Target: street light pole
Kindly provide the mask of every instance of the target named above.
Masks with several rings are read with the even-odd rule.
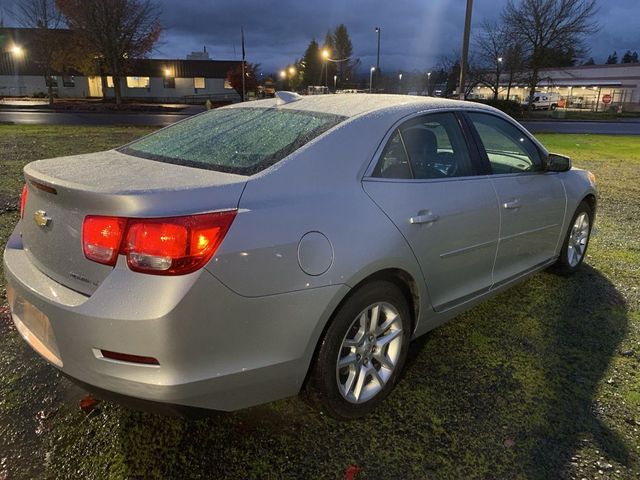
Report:
[[[431,72],[428,72],[427,75],[427,96],[429,96],[431,95],[430,88],[430,82]]]
[[[334,81],[334,92],[336,91],[337,85],[337,75],[334,75],[333,79]]]
[[[403,74],[401,73],[400,72],[398,76],[399,80],[398,89],[398,93],[401,93],[402,90],[401,85],[402,78]]]
[[[465,25],[463,39],[463,46],[461,63],[460,68],[459,91],[459,100],[465,100],[465,92],[466,72],[468,60],[469,42],[472,12],[473,4],[473,0],[467,0],[465,20]]]
[[[371,67],[370,72],[370,78],[369,93],[372,93],[372,83],[373,73],[376,69],[375,67]]]
[[[377,47],[376,68],[376,79],[377,81],[379,77],[380,61],[380,46],[381,28],[379,27],[375,27],[375,31],[377,35]]]

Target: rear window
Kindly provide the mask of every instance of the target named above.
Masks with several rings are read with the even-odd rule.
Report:
[[[345,119],[341,116],[321,113],[270,108],[237,108],[233,109],[217,109],[194,117],[135,141],[118,150],[124,153],[162,162],[243,175],[252,175],[276,163]]]

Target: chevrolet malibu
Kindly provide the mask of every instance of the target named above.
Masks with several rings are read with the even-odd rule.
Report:
[[[122,398],[179,408],[192,407],[230,411],[297,394],[303,387],[320,406],[337,418],[350,419],[366,414],[387,396],[399,379],[411,340],[548,266],[566,274],[575,271],[584,259],[596,210],[595,179],[591,173],[571,167],[570,159],[550,153],[514,120],[493,108],[474,103],[419,97],[365,94],[302,97],[284,91],[275,98],[212,110],[151,134],[116,150],[32,162],[23,169],[26,183],[21,199],[21,218],[5,249],[4,261],[10,310],[17,330],[40,355],[87,389]]]

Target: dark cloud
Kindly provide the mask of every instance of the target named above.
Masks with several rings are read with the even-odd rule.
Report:
[[[464,0],[349,0],[326,0],[322,2],[282,1],[265,2],[257,0],[223,1],[182,0],[163,2],[163,18],[166,29],[156,55],[182,57],[189,51],[200,49],[205,44],[215,58],[238,58],[240,54],[240,25],[244,25],[247,50],[250,61],[261,63],[264,71],[274,71],[300,57],[312,37],[322,41],[327,30],[342,22],[347,25],[353,42],[355,55],[360,58],[364,69],[375,63],[376,45],[374,26],[382,27],[381,67],[388,70],[428,68],[437,63],[439,57],[460,49],[465,4]],[[600,0],[598,19],[600,31],[589,39],[590,53],[600,63],[612,50],[640,49],[640,34],[636,23],[640,15],[640,2],[636,0]],[[475,0],[473,26],[479,25],[484,18],[497,17],[507,0]]]
[[[347,25],[354,47],[354,54],[361,59],[364,70],[375,63],[376,45],[375,26],[382,27],[381,68],[388,70],[426,69],[437,63],[439,57],[460,49],[464,18],[465,0],[325,0],[321,2],[281,0],[264,1],[260,0],[161,0],[164,33],[153,57],[184,58],[191,50],[201,50],[205,44],[214,59],[236,59],[240,57],[240,25],[244,26],[247,53],[249,61],[261,63],[265,72],[275,71],[301,57],[309,41],[314,38],[321,42],[327,30],[343,22]],[[598,15],[601,30],[588,39],[590,54],[600,64],[611,51],[617,50],[620,58],[627,49],[640,50],[640,30],[637,25],[640,14],[640,0],[599,0],[600,11]],[[474,0],[474,28],[485,18],[497,17],[507,0]],[[16,0],[0,0],[7,18]]]

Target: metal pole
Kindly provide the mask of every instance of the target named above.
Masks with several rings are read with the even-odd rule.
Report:
[[[369,93],[372,93],[372,81],[374,69],[373,66],[370,70],[370,78]]]
[[[376,26],[375,30],[377,34],[377,51],[376,68],[375,73],[376,71],[376,86],[378,87],[379,72],[380,64],[380,44],[381,28]]]
[[[465,100],[465,93],[466,71],[468,60],[469,42],[472,12],[473,4],[473,0],[467,0],[463,41],[463,46],[461,63],[460,68],[459,91],[459,100]]]

